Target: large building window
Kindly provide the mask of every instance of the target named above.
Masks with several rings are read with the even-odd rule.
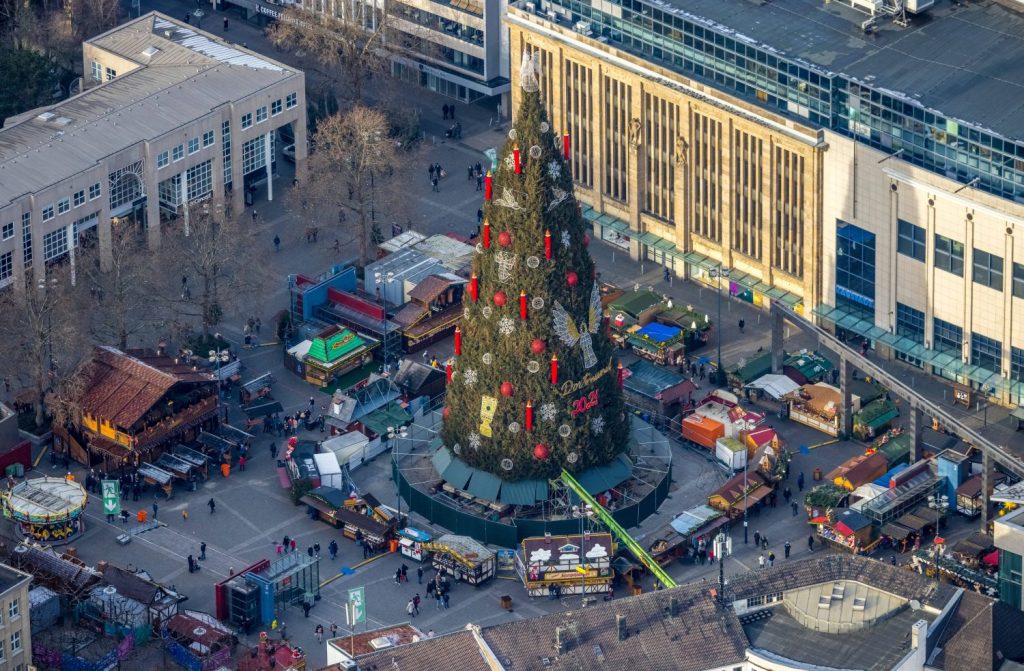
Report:
[[[224,182],[225,186],[232,184],[232,179],[231,172],[232,168],[231,157],[231,132],[230,121],[222,121],[222,128],[223,165],[224,173]]]
[[[1000,373],[1002,369],[1002,344],[1000,341],[972,332],[971,337],[971,363],[976,366],[980,366],[988,370],[996,373]]]
[[[105,69],[105,73],[107,81],[112,80],[117,77],[117,72],[113,68],[107,67]]]
[[[772,213],[773,223],[772,236],[774,244],[773,255],[773,266],[795,277],[802,277],[804,256],[803,230],[805,198],[804,189],[804,157],[775,145],[772,169],[775,195]],[[872,259],[874,246],[872,235]]]
[[[875,288],[876,235],[865,230],[840,220],[837,230],[836,271],[836,304],[866,320],[874,323]]]
[[[692,117],[692,157],[693,167],[689,171],[692,177],[693,232],[713,242],[721,242],[721,216],[722,204],[721,189],[722,177],[721,173],[722,129],[720,121],[705,115],[694,113]]]
[[[204,162],[187,170],[187,174],[188,196],[190,201],[204,197],[212,192],[212,166],[213,162],[212,159]]]
[[[5,241],[10,239],[14,237],[14,230],[15,226],[13,221],[3,225],[2,232],[2,240]]]
[[[958,276],[963,277],[964,273],[964,244],[937,234],[936,233],[935,240],[934,263],[935,267]]]
[[[925,313],[901,303],[897,303],[895,331],[897,335],[922,345],[925,340]],[[897,359],[907,362],[918,367],[922,367],[922,361],[918,358],[897,350],[895,354]]]
[[[200,142],[199,138],[190,138],[188,141],[188,154],[191,155],[197,153],[200,149]]]
[[[900,219],[898,221],[898,252],[902,254],[920,261],[925,261],[926,245],[926,230],[907,221]]]
[[[678,135],[678,107],[673,104],[646,93],[644,95],[645,133],[645,173],[644,186],[645,192],[644,209],[657,217],[667,220],[674,219],[675,199],[675,148]]]
[[[250,128],[253,124],[253,117],[252,113],[247,113],[242,115],[241,120],[241,129],[244,130]]]
[[[267,106],[260,106],[256,111],[256,124],[262,123],[266,121],[268,117],[268,111]]]
[[[762,179],[763,181],[762,138],[736,129],[733,134],[733,193],[731,241],[733,249],[756,260],[762,260],[763,234]]]
[[[629,196],[627,186],[628,180],[629,148],[634,139],[632,134],[640,131],[639,124],[633,124],[630,119],[631,101],[631,87],[610,77],[602,77],[604,97],[604,126],[602,133],[604,140],[604,153],[605,163],[603,192],[606,196],[624,203],[628,201]],[[635,141],[641,141],[638,136]]]
[[[215,140],[215,135],[214,131],[210,130],[203,133],[202,143],[203,147],[208,147],[214,144]]]
[[[79,207],[85,204],[86,200],[86,195],[84,189],[78,191],[73,194],[73,203],[75,208]]]
[[[1024,608],[1022,601],[1022,559],[1021,555],[1002,549],[999,553],[999,584],[1000,600],[1018,610]]]
[[[31,214],[27,212],[22,214],[21,222],[22,234],[23,264],[26,270],[31,268],[33,260]]]
[[[294,108],[297,104],[297,93],[291,93],[286,95],[286,108],[290,109]]]
[[[68,252],[67,229],[63,227],[44,235],[43,240],[43,247],[44,261],[48,262],[60,257]]]
[[[54,218],[55,214],[54,206],[51,204],[44,207],[41,213],[43,223],[49,221]]]
[[[973,281],[977,283],[1002,292],[1003,284],[1003,258],[978,249],[973,250]]]
[[[109,174],[109,206],[113,216],[118,208],[131,204],[145,195],[143,188],[143,162],[139,161],[131,165],[127,166]]]
[[[276,100],[271,103],[271,112],[272,116],[276,116],[282,113],[283,106],[281,98]]]
[[[1012,296],[1019,298],[1024,298],[1024,265],[1017,263],[1013,263],[1012,278]]]
[[[1024,382],[1024,349],[1021,348],[1011,347],[1010,370],[1010,378],[1015,380]]]
[[[259,136],[243,143],[242,151],[243,171],[243,175],[248,175],[253,172],[266,166],[265,147],[265,137]]]
[[[157,166],[159,170],[165,167],[169,164],[169,151],[163,151],[158,154],[157,159]]]
[[[593,101],[592,97],[593,73],[591,69],[570,60],[565,60],[565,115],[571,140],[570,149],[570,164],[573,176],[580,184],[593,189]]]
[[[95,82],[102,82],[103,74],[103,69],[101,64],[96,61],[91,61],[91,79]]]
[[[13,273],[13,252],[10,251],[0,255],[0,287],[5,286],[10,283]]]
[[[958,358],[962,356],[963,349],[963,331],[961,327],[945,321],[938,318],[934,318],[933,330],[934,350],[956,355]]]

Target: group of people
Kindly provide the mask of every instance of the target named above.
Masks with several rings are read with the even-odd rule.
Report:
[[[476,180],[476,191],[483,191],[483,179],[484,175],[481,163],[478,162],[474,165],[467,166],[467,181],[471,181]]]
[[[439,180],[447,175],[439,163],[433,163],[428,166],[428,173],[430,182],[432,186],[432,191],[439,192],[438,183],[439,185]]]

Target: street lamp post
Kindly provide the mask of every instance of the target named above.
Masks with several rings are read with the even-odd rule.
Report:
[[[929,494],[927,499],[928,503],[928,507],[936,509],[936,522],[934,552],[934,559],[936,576],[937,582],[940,578],[940,572],[939,561],[941,554],[939,540],[941,540],[940,535],[940,526],[942,518],[948,510],[950,504],[948,495],[941,494],[942,483],[946,480],[940,477],[937,482],[935,494]]]
[[[218,387],[218,398],[223,397],[223,386],[220,373],[222,363],[228,363],[230,360],[230,351],[227,349],[220,349],[219,345],[217,350],[212,349],[208,351],[208,359],[211,363],[216,364],[216,375]],[[215,333],[214,336],[218,344],[222,337],[220,333]]]
[[[397,447],[394,441],[397,438],[406,438],[408,435],[407,427],[403,426],[397,428],[390,425],[387,429],[387,436],[388,442],[392,449],[392,456],[395,467],[396,504],[397,514],[397,523],[401,526],[401,493],[399,483],[397,477],[398,466]]]
[[[726,604],[725,589],[726,582],[724,576],[724,558],[732,554],[732,543],[731,538],[727,532],[727,528],[723,527],[715,538],[714,543],[714,547],[715,555],[719,563],[719,593],[718,595],[720,604],[724,606]]]
[[[389,285],[395,281],[394,272],[383,273],[378,271],[374,273],[374,279],[381,296],[384,310],[382,327],[383,335],[384,361],[384,368],[390,386],[390,368],[388,346],[388,339],[387,290]]]
[[[748,544],[748,522],[747,499],[747,494],[748,480],[747,480],[749,456],[745,456],[744,463],[743,499],[744,503],[743,520],[744,545]]]
[[[722,366],[722,353],[721,355],[722,341],[721,304],[721,279],[730,277],[731,270],[724,268],[720,262],[717,267],[709,270],[709,276],[716,280],[717,310],[716,322],[717,342],[717,357],[716,384],[721,384],[723,371]]]

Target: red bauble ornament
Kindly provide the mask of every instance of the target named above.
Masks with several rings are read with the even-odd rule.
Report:
[[[513,394],[513,387],[511,383],[506,381],[501,384],[500,389],[501,394],[506,397],[511,397]]]
[[[576,286],[578,282],[578,276],[575,272],[571,271],[566,275],[566,281],[569,286]]]
[[[590,239],[589,235],[585,234],[584,233],[582,240],[584,247],[588,247],[589,245]]]
[[[507,301],[507,294],[503,291],[496,291],[493,297],[494,304],[500,307],[504,306]]]
[[[538,460],[546,460],[550,455],[550,450],[545,444],[539,443],[534,448],[533,453],[534,457]]]
[[[502,231],[498,236],[498,240],[499,244],[503,247],[508,247],[511,243],[512,239],[510,234],[506,231]]]
[[[444,407],[443,412],[443,419],[446,420],[449,418],[450,412],[450,408],[448,407]]]
[[[531,343],[530,347],[532,352],[536,354],[542,353],[545,349],[546,346],[543,340],[538,339],[534,339]]]

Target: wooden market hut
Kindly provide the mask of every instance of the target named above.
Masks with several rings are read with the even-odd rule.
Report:
[[[650,290],[637,290],[635,291],[627,291],[607,304],[607,308],[614,328],[622,328],[634,325],[645,326],[653,321],[656,315],[666,308],[665,297]]]
[[[731,478],[717,490],[708,497],[708,503],[712,508],[722,511],[731,518],[741,515],[745,509],[751,508],[771,493],[772,488],[757,471],[745,474],[741,472]],[[744,495],[744,481],[746,477],[746,495]]]
[[[302,364],[295,369],[301,369],[307,382],[324,388],[346,373],[362,366],[369,362],[372,357],[372,351],[379,343],[364,338],[349,329],[335,325],[322,330],[312,339],[288,350],[288,354]],[[301,347],[308,341],[308,347]]]
[[[860,486],[875,480],[886,473],[888,469],[888,463],[884,455],[876,453],[854,456],[828,473],[826,479],[838,486],[849,491],[853,491]]]
[[[679,412],[681,407],[693,403],[692,395],[696,388],[694,384],[684,376],[669,369],[660,367],[641,359],[629,365],[624,372],[623,391],[628,402],[637,408],[657,414],[670,419]]]
[[[472,538],[465,536],[446,534],[429,543],[422,544],[423,549],[433,553],[433,565],[439,572],[451,574],[458,580],[477,586],[496,575],[496,553]]]
[[[861,410],[854,414],[853,423],[853,431],[855,436],[862,440],[871,440],[889,428],[894,420],[899,416],[899,409],[893,401],[884,398],[880,398],[867,403]]]
[[[846,509],[837,512],[833,521],[818,524],[818,536],[829,545],[854,553],[866,552],[873,548],[877,541],[874,535],[874,527],[871,520],[857,511],[850,509]]]
[[[462,303],[466,280],[451,273],[430,275],[420,280],[408,294],[409,300],[394,316],[394,320],[402,329],[405,351],[411,353],[452,334],[463,313]]]
[[[125,353],[113,347],[97,346],[74,374],[82,378],[82,386],[77,398],[78,413],[69,426],[54,426],[55,449],[86,465],[102,463],[105,470],[111,471],[121,466],[138,466],[143,461],[152,461],[178,443],[193,440],[202,430],[215,428],[219,422],[218,403],[218,384],[212,375],[180,360],[147,350],[131,350]]]
[[[812,384],[824,380],[834,367],[828,359],[816,352],[809,352],[805,350],[791,354],[784,359],[783,366],[783,373],[801,385]]]

